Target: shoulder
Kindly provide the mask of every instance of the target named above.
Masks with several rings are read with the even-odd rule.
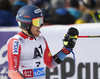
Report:
[[[17,35],[14,36],[8,39],[7,44],[9,43],[13,43],[14,41],[18,41],[18,39],[14,37]]]
[[[22,37],[18,34],[20,33],[17,34],[12,37],[8,39],[7,44],[15,41],[19,41]]]
[[[42,36],[37,37],[36,39],[37,41],[42,43],[47,44],[47,42],[44,36],[40,35]]]
[[[38,39],[46,40],[44,36],[40,35],[39,37],[38,35]]]

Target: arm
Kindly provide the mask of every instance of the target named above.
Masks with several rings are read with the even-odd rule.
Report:
[[[8,76],[12,79],[24,79],[20,74],[20,72],[18,71],[20,59],[20,55],[21,47],[18,41],[19,40],[12,38],[14,39],[9,40],[8,45],[7,43],[8,53],[8,57],[9,67]]]
[[[62,62],[66,57],[66,55],[70,53],[74,47],[75,45],[75,43],[77,39],[78,34],[78,30],[75,28],[70,28],[68,31],[68,32],[65,36],[63,41],[64,45],[64,46],[58,53],[53,56],[52,56],[48,47],[47,45],[47,49],[45,49],[49,51],[45,51],[44,59],[44,63],[48,66],[46,67],[53,68],[55,67]]]

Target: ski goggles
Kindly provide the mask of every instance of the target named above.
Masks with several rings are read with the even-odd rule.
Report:
[[[43,27],[43,17],[39,17],[37,18],[33,18],[32,21],[32,25],[34,25],[36,27],[40,27],[42,25]]]

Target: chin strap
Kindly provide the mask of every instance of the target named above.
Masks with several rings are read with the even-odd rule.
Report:
[[[21,28],[27,31],[28,31],[29,34],[36,40],[35,36],[32,34],[31,29],[32,24],[28,24],[24,23],[21,22]]]
[[[30,29],[29,28],[28,32],[31,36],[32,34],[32,37],[36,40],[35,36],[33,35]]]
[[[35,36],[32,34],[31,30],[31,24],[29,30],[28,28],[28,32],[31,36],[32,35],[32,37],[36,40]]]

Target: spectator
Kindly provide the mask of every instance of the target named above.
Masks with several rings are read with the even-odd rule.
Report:
[[[64,0],[54,0],[56,1],[52,0],[51,1],[51,3],[53,10],[51,14],[51,19],[50,23],[53,24],[74,24],[75,20],[75,19],[68,11],[65,7],[66,7],[66,1]]]
[[[88,1],[82,0],[83,5],[88,8],[82,15],[79,19],[77,19],[75,23],[77,24],[84,23],[93,23],[100,22],[100,16],[99,18],[100,11],[99,13],[100,4],[100,0],[86,0]]]
[[[70,6],[66,9],[69,11],[71,15],[75,17],[75,19],[78,19],[81,15],[82,13],[79,8],[80,7],[79,2],[78,0],[70,0],[69,5]]]
[[[53,9],[64,8],[65,8],[66,4],[66,0],[51,0],[51,5]]]
[[[17,22],[14,16],[11,11],[11,6],[9,2],[9,0],[0,0],[0,27],[4,26],[2,27],[6,26],[10,26],[8,27],[14,26],[18,26]]]
[[[51,24],[63,24],[61,25],[66,24],[74,24],[75,20],[75,18],[64,8],[59,8],[57,9],[56,10],[55,8],[54,13],[52,13],[51,18]]]
[[[30,5],[34,5],[40,8],[44,7],[43,6],[43,0],[31,0],[29,4]]]

